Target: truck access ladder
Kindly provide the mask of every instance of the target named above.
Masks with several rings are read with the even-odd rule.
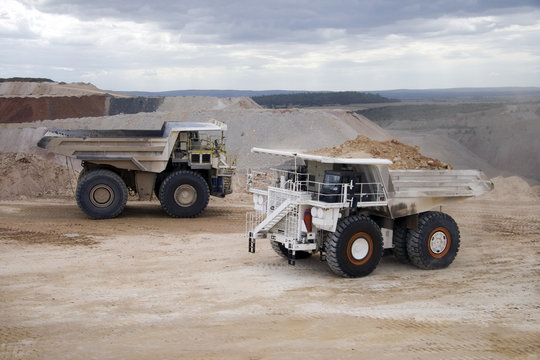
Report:
[[[251,231],[249,231],[249,252],[255,252],[255,239],[261,235],[265,234],[269,230],[271,229],[283,219],[296,205],[289,199],[284,201],[271,213],[260,223]]]

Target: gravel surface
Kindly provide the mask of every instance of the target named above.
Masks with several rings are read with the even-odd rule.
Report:
[[[244,228],[245,212],[251,208],[251,197],[238,195],[225,199],[213,199],[201,217],[194,219],[172,219],[166,216],[156,202],[128,204],[125,213],[117,219],[98,221],[88,220],[74,203],[58,201],[0,202],[0,359],[146,359],[150,358],[215,359],[281,359],[290,357],[316,359],[355,359],[369,357],[381,359],[534,359],[540,354],[540,269],[539,265],[540,207],[538,199],[516,201],[500,200],[498,196],[469,200],[443,209],[456,219],[462,234],[460,253],[450,268],[427,272],[401,263],[387,255],[369,277],[355,279],[338,278],[316,257],[297,261],[294,268],[274,252],[267,241],[259,240],[256,254],[248,254]]]

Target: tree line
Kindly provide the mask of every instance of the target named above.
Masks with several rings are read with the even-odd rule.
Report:
[[[314,106],[346,105],[368,103],[380,103],[399,102],[399,100],[384,97],[378,94],[357,92],[353,91],[346,91],[344,92],[311,92],[287,94],[256,96],[251,97],[256,103],[264,107],[271,108],[307,107]]]
[[[0,78],[0,83],[5,82],[54,82],[53,80],[45,78],[39,78],[19,77],[13,77],[11,78]]]

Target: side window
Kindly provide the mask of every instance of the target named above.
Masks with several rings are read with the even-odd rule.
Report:
[[[320,200],[327,202],[339,202],[342,189],[342,178],[340,174],[327,171],[325,174],[322,187],[320,193],[321,191]]]

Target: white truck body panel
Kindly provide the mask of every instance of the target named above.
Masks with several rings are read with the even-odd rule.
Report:
[[[254,147],[251,151],[253,152],[262,153],[287,157],[291,157],[306,160],[311,160],[323,163],[332,164],[347,164],[370,165],[391,165],[393,162],[387,159],[367,158],[337,158],[317,155],[307,154],[295,151],[276,150],[270,149],[260,148]]]

